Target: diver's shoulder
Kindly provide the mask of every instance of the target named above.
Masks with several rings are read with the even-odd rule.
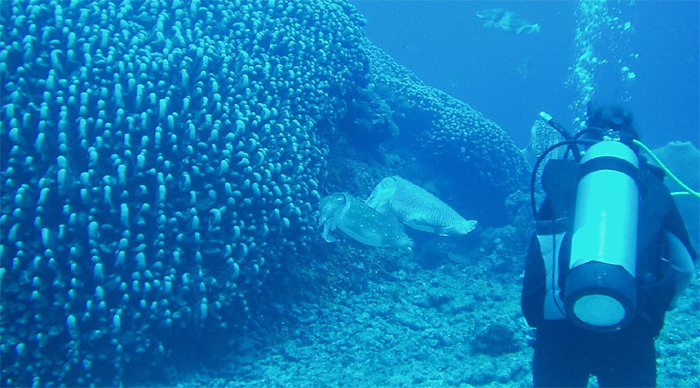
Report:
[[[640,169],[639,167],[640,174],[640,178],[652,179],[659,182],[663,184],[664,179],[666,174],[664,170],[660,167],[649,163],[645,159],[641,158],[640,161]]]

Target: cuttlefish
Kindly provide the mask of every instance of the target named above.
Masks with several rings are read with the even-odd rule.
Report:
[[[529,22],[521,16],[511,11],[500,8],[495,8],[482,11],[476,13],[476,16],[484,21],[484,26],[498,28],[507,32],[511,32],[517,34],[525,33],[529,34],[539,32],[540,28],[539,24]]]
[[[320,204],[320,223],[323,229],[323,237],[328,243],[337,241],[330,233],[337,228],[350,237],[364,244],[377,247],[407,247],[412,245],[412,241],[405,233],[400,223],[390,215],[381,213],[349,194],[340,192],[331,194],[321,199]]]
[[[392,215],[405,225],[418,230],[435,233],[442,235],[460,235],[467,234],[475,228],[477,221],[465,219],[448,205],[424,189],[396,175],[383,179],[374,189],[370,196],[366,201],[367,205],[381,213]]]

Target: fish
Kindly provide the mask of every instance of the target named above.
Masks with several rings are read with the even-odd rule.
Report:
[[[393,217],[387,214],[383,214],[368,206],[364,202],[345,192],[339,192],[328,195],[320,200],[320,223],[324,240],[330,243],[338,240],[330,233],[338,228],[348,236],[357,241],[366,245],[377,247],[410,247],[413,242],[406,234],[401,224]]]
[[[436,233],[444,236],[453,235],[463,235],[472,231],[477,226],[477,221],[465,219],[448,205],[435,196],[424,189],[399,176],[395,175],[385,178],[379,182],[365,203],[370,207],[381,213],[393,215],[400,222],[414,229],[427,232]]]
[[[540,31],[540,26],[536,23],[532,23],[516,13],[500,8],[494,8],[477,12],[476,16],[484,21],[484,26],[487,27],[499,28],[506,32],[511,32],[517,35],[523,33],[530,34],[535,33]]]

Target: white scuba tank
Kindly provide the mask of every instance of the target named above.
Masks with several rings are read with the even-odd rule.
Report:
[[[621,328],[632,319],[636,305],[636,287],[635,283],[638,209],[638,191],[637,178],[639,162],[633,150],[619,141],[605,140],[591,146],[581,160],[572,238],[570,264],[565,287],[564,300],[568,318],[582,326],[596,330],[613,330]]]

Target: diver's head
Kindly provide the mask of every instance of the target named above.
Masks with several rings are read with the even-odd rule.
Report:
[[[639,132],[635,126],[632,113],[627,109],[619,105],[607,104],[595,106],[589,101],[588,108],[587,129],[586,138],[594,140],[601,140],[608,138],[619,140],[628,145],[632,145],[632,140],[639,139]]]

